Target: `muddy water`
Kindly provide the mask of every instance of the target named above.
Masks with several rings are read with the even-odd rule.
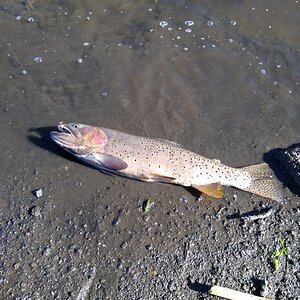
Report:
[[[60,121],[73,121],[112,128],[136,134],[170,139],[206,156],[220,159],[226,164],[238,166],[261,162],[264,153],[274,148],[287,146],[299,141],[300,124],[299,83],[300,70],[299,5],[298,1],[198,1],[47,1],[35,0],[30,8],[18,1],[2,1],[0,5],[0,72],[1,204],[1,217],[17,214],[22,205],[26,207],[37,203],[43,208],[46,222],[51,222],[67,235],[74,224],[80,224],[92,234],[91,250],[129,258],[137,256],[150,242],[157,245],[179,240],[189,232],[189,226],[200,219],[203,214],[218,211],[221,204],[210,199],[198,203],[190,192],[180,187],[157,184],[148,184],[104,175],[75,161],[49,141],[49,131]],[[250,209],[262,199],[228,188],[225,205],[230,205],[233,194],[237,194],[240,202],[236,203],[237,209]],[[148,215],[143,215],[140,210],[143,201],[149,198],[155,203]],[[42,199],[36,200],[30,191],[41,187],[44,192]]]

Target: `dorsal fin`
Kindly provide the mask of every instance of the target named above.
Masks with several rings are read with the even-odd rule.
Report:
[[[176,142],[165,139],[162,139],[158,138],[155,140],[161,141],[165,143],[170,144],[170,145],[182,148],[182,145]]]

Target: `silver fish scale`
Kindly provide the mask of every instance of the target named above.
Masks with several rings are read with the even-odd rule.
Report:
[[[108,138],[108,142],[104,149],[104,153],[119,157],[128,164],[128,168],[119,172],[124,175],[147,181],[168,181],[185,186],[198,185],[203,185],[216,182],[219,182],[224,185],[230,185],[234,182],[241,181],[241,185],[248,186],[250,178],[243,172],[238,169],[233,168],[223,165],[219,161],[209,159],[183,148],[179,145],[173,142],[165,140],[140,137],[124,133],[109,129],[103,129]]]

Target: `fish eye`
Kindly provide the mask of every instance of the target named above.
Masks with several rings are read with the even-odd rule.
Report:
[[[72,126],[72,127],[77,128],[79,127],[77,123],[76,125],[75,122]]]

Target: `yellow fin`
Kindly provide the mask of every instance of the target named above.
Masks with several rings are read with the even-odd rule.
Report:
[[[220,183],[210,183],[212,184],[204,185],[193,185],[192,187],[198,190],[207,195],[217,198],[222,198],[224,194],[223,189]]]

